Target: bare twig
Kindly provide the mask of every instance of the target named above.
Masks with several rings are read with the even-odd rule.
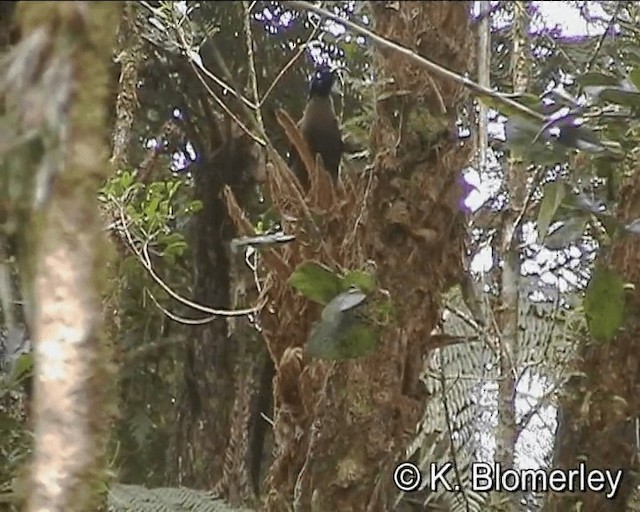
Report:
[[[258,106],[261,107],[269,96],[277,84],[286,73],[295,63],[304,52],[308,46],[311,40],[315,37],[318,32],[320,27],[316,25],[313,30],[304,44],[300,45],[297,51],[294,55],[280,71],[271,84],[267,89],[264,95],[260,100]]]
[[[368,176],[367,184],[365,188],[361,203],[361,207],[357,217],[354,223],[353,228],[350,235],[346,237],[343,243],[343,246],[348,246],[354,243],[357,233],[359,226],[364,223],[364,216],[366,215],[367,207],[368,196],[372,189],[373,177],[374,173],[370,170],[367,172]]]
[[[514,224],[512,228],[513,232],[516,232],[520,226],[529,207],[529,204],[532,202],[534,194],[546,170],[545,166],[539,166],[539,167],[534,177],[532,182],[531,187],[524,201],[522,209],[515,220]],[[540,235],[544,237],[544,234]]]
[[[428,59],[419,55],[410,49],[389,40],[355,23],[305,1],[297,0],[284,0],[282,3],[291,7],[313,11],[322,16],[344,25],[355,32],[370,38],[373,42],[402,54],[429,70],[464,86],[479,95],[490,97],[532,119],[543,122],[544,116],[538,113],[504,95],[497,93],[486,87],[481,86],[475,82],[435,63]]]
[[[171,297],[181,303],[194,309],[207,314],[229,317],[236,316],[245,316],[260,311],[264,306],[267,300],[263,300],[259,305],[249,308],[238,310],[227,310],[211,308],[194,302],[183,297],[169,287],[155,272],[151,263],[148,250],[148,241],[143,244],[142,250],[138,249],[128,229],[124,210],[120,206],[120,216],[122,224],[121,230],[125,235],[126,240],[129,246],[147,271],[156,283]]]
[[[147,294],[151,299],[152,301],[161,312],[170,319],[182,324],[189,325],[201,325],[212,322],[218,316],[212,315],[202,319],[191,319],[179,316],[165,308],[161,305],[155,297],[149,290],[145,290]]]
[[[454,429],[451,420],[451,415],[445,389],[446,389],[446,382],[444,376],[442,356],[442,351],[439,351],[439,361],[440,379],[442,403],[443,404],[445,420],[447,426],[447,430],[451,452],[451,461],[453,465],[454,473],[458,488],[463,498],[466,512],[470,512],[470,505],[466,490],[462,484],[461,473],[457,461],[458,460],[454,437]],[[452,386],[456,383],[454,382]]]
[[[484,0],[480,2],[480,21],[477,28],[478,34],[477,78],[480,85],[486,87],[490,87],[490,67],[491,51],[490,38],[491,34],[490,27],[490,17],[487,13],[491,8],[489,0]],[[486,169],[487,156],[488,150],[488,106],[480,101],[479,108],[479,113],[477,139],[479,162],[479,168]]]
[[[264,95],[259,102],[259,107],[263,106],[266,100],[277,84],[286,73],[295,63],[298,59],[303,53],[307,46],[307,44],[303,44],[305,45],[301,45],[296,53],[287,63],[280,71],[274,80],[271,84],[267,89]]]
[[[264,130],[260,117],[260,122],[256,121],[251,114],[251,111],[259,112],[257,105],[253,103],[242,95],[239,91],[233,88],[220,79],[205,67],[200,56],[192,47],[187,40],[184,32],[174,18],[172,21],[182,49],[187,57],[194,72],[207,91],[216,102],[237,124],[243,131],[257,143],[262,146],[266,146],[267,142],[264,139]],[[203,74],[222,87],[225,91],[230,93],[241,101],[241,105],[246,109],[247,105],[251,110],[247,112],[251,122],[256,125],[262,136],[254,134],[227,106],[211,88],[202,75]]]
[[[539,415],[542,408],[546,405],[550,405],[551,398],[555,396],[559,390],[560,386],[556,385],[551,387],[551,389],[538,399],[536,404],[524,415],[516,425],[516,432],[517,438],[525,430],[534,416]]]
[[[194,63],[191,60],[190,63],[196,75],[200,80],[206,90],[218,104],[238,125],[253,141],[264,147],[269,143],[259,136],[255,134],[237,117],[215,93],[202,77]]]
[[[209,78],[221,87],[222,87],[224,91],[229,93],[234,96],[251,109],[256,110],[256,105],[225,82],[209,70],[203,63],[198,53],[187,45],[187,44],[182,33],[180,33],[183,49],[190,62]]]
[[[588,63],[585,71],[587,72],[591,70],[603,46],[605,40],[609,33],[614,22],[618,15],[623,3],[621,2],[616,2],[616,6],[613,14],[609,20],[605,29],[601,36],[597,42],[594,50],[590,60]]]
[[[244,27],[249,69],[249,75],[255,106],[254,108],[257,122],[263,136],[266,133],[259,100],[256,68],[255,63],[254,50],[253,46],[254,42],[251,27],[251,8],[248,2],[246,0],[241,3],[244,11]]]

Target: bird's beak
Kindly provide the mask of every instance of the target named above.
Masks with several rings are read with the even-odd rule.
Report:
[[[340,66],[333,66],[330,68],[331,72],[342,78],[344,74],[349,72],[349,71],[347,67],[343,65],[338,65]]]
[[[348,68],[345,66],[333,66],[330,68],[335,77],[334,86],[335,90],[341,95],[342,93],[344,82],[344,75],[349,72]]]

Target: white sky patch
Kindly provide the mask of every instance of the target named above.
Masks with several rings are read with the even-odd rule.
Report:
[[[493,264],[493,249],[490,245],[486,245],[486,246],[479,250],[472,259],[470,264],[472,272],[477,273],[485,273],[489,272],[492,268]]]
[[[154,149],[158,146],[158,142],[156,138],[154,137],[152,137],[145,142],[145,148],[150,149]]]
[[[590,1],[586,3],[586,11],[592,18],[606,20],[602,23],[592,23],[581,17],[579,9],[563,1],[539,1],[534,3],[539,11],[541,16],[544,20],[544,25],[537,23],[533,23],[531,28],[536,32],[543,30],[545,28],[559,27],[564,37],[569,37],[597,36],[602,34],[606,28],[605,24],[609,17],[598,2]]]

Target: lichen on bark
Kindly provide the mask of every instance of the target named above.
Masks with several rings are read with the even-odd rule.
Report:
[[[12,82],[7,87],[5,101],[23,133],[31,130],[41,141],[43,150],[40,159],[24,170],[24,178],[33,188],[21,209],[27,213],[17,228],[22,231],[23,255],[28,254],[27,299],[33,301],[30,330],[33,338],[35,367],[33,412],[34,446],[26,510],[30,512],[96,510],[104,506],[99,490],[104,477],[107,418],[112,409],[108,391],[109,358],[101,331],[103,311],[100,292],[105,284],[109,251],[98,209],[97,192],[109,173],[107,111],[110,84],[109,67],[121,6],[120,2],[24,2],[19,5],[17,15],[23,44],[14,56]]]

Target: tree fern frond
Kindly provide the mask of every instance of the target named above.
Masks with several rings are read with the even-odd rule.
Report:
[[[441,465],[453,460],[457,469],[456,481],[464,492],[449,492],[442,487],[426,495],[425,503],[437,503],[451,510],[473,511],[488,510],[491,498],[488,494],[471,492],[471,463],[492,460],[492,442],[497,412],[495,398],[499,366],[496,347],[497,334],[493,331],[489,306],[485,303],[483,323],[490,328],[478,326],[460,294],[455,291],[448,296],[441,326],[443,334],[474,339],[478,341],[449,346],[434,350],[427,361],[422,379],[429,396],[417,434],[407,451],[407,457],[417,461],[428,484],[430,464]],[[531,419],[555,392],[555,388],[569,371],[574,355],[575,328],[580,326],[579,313],[560,304],[557,297],[534,301],[527,282],[524,278],[519,301],[518,321],[520,332],[518,349],[514,357],[513,365],[521,383],[532,382],[545,383],[545,388],[551,389],[549,397],[541,399],[521,419],[520,430],[528,428]]]
[[[249,512],[252,509],[234,507],[230,506],[226,502],[215,497],[214,493],[183,488],[161,488],[149,489],[136,485],[114,484],[108,491],[108,512],[126,512],[135,510],[137,512]]]

